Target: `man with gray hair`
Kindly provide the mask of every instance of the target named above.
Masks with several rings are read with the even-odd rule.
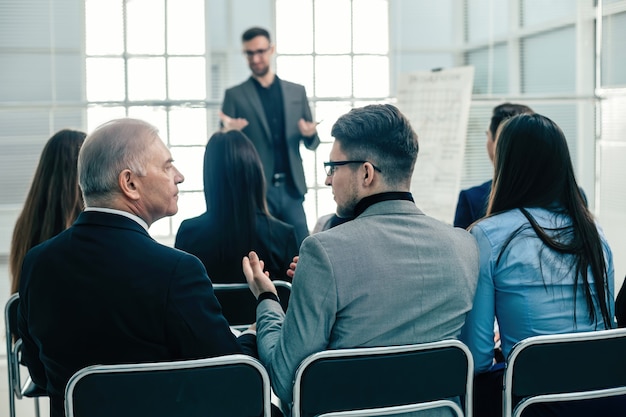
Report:
[[[338,119],[330,132],[335,138],[328,162],[324,163],[327,175],[326,184],[332,187],[338,215],[355,219],[306,238],[301,246],[286,317],[282,311],[272,282],[264,273],[258,256],[253,252],[243,259],[243,269],[252,292],[257,298],[257,335],[259,356],[269,372],[274,391],[287,407],[292,401],[292,383],[297,367],[304,358],[321,350],[423,343],[458,337],[473,302],[479,270],[477,244],[469,233],[424,215],[414,202],[409,188],[418,150],[417,136],[409,122],[396,107],[386,104],[353,109]],[[427,416],[439,415],[440,410],[426,412]]]
[[[204,267],[196,257],[155,242],[148,233],[148,227],[159,219],[177,213],[178,185],[185,179],[174,165],[170,152],[158,135],[157,129],[148,123],[133,119],[119,119],[105,123],[88,136],[79,154],[78,166],[79,180],[86,208],[70,228],[29,251],[23,263],[17,326],[23,342],[23,359],[35,383],[47,390],[51,401],[51,417],[64,416],[63,396],[67,381],[76,371],[88,365],[164,361],[201,358],[236,353],[255,354],[255,336],[249,332],[236,339],[223,315]]]

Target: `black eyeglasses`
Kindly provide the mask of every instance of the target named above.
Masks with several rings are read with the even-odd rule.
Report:
[[[376,171],[382,172],[380,169],[370,162],[365,160],[347,160],[345,161],[332,161],[323,163],[327,176],[332,176],[337,168],[335,167],[356,163],[364,163],[369,162]]]
[[[250,50],[244,50],[244,53],[248,59],[252,59],[255,55],[263,55],[268,52],[271,48],[271,45],[268,46],[268,47],[264,49]]]

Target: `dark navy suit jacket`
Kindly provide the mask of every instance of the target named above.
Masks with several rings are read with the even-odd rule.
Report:
[[[461,190],[458,201],[453,226],[466,229],[471,224],[485,215],[492,184],[492,179],[482,184],[462,191]]]
[[[456,227],[466,228],[477,220],[485,216],[492,185],[492,179],[480,185],[469,188],[460,192],[453,225]],[[578,187],[585,205],[589,204],[585,193],[583,189]]]
[[[152,239],[144,228],[130,218],[115,214],[88,211],[82,213],[70,228],[29,251],[23,263],[18,314],[18,329],[23,341],[23,362],[27,365],[35,383],[47,389],[51,399],[51,417],[63,416],[63,394],[68,379],[78,370],[89,365],[146,362],[201,358],[236,353],[256,354],[254,335],[245,335],[238,339],[234,337],[223,315],[204,267],[197,258],[184,252],[162,245]]]

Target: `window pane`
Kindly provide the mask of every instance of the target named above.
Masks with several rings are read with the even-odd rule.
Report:
[[[189,145],[206,144],[207,140],[206,110],[203,108],[174,108],[169,112],[170,128],[170,145]]]
[[[331,188],[324,186],[325,187],[315,191],[317,193],[309,193],[305,196],[304,207],[308,225],[310,230],[313,229],[318,218],[327,214],[331,214],[336,212],[336,204],[333,197]]]
[[[620,13],[611,16],[607,16],[603,19],[602,50],[602,86],[626,86],[626,13]]]
[[[123,9],[121,0],[85,0],[85,10],[86,54],[91,55],[98,54],[102,55],[107,54],[122,54],[124,46],[123,43]]]
[[[576,63],[576,32],[574,26],[523,39],[521,47],[522,55],[522,92],[527,93],[538,93],[542,94],[562,92],[575,93]]]
[[[87,133],[89,133],[102,124],[111,120],[126,117],[126,109],[123,107],[89,107],[87,110]]]
[[[129,53],[134,54],[162,54],[165,50],[164,46],[165,42],[165,27],[164,4],[164,0],[134,0],[126,2],[127,12],[127,48]]]
[[[279,56],[276,61],[277,63],[277,71],[282,79],[298,83],[304,86],[308,95],[313,95],[313,60],[311,56]]]
[[[316,67],[316,71],[315,75],[316,79],[315,92],[318,97],[347,97],[351,96],[352,90],[351,61],[349,56],[318,56],[315,61]]]
[[[510,28],[509,17],[509,1],[501,1],[495,2],[491,0],[468,0],[466,21],[467,29],[467,40],[472,42],[489,40],[495,37],[506,35]]]
[[[475,186],[493,178],[493,166],[489,158],[486,147],[487,138],[485,133],[488,128],[494,104],[477,102],[470,107],[464,156],[463,165],[460,177],[460,186],[462,189]]]
[[[316,184],[320,185],[324,185],[327,176],[324,167],[322,163],[329,160],[329,156],[332,146],[332,142],[326,142],[320,144],[316,150],[317,157],[317,165],[315,166],[316,178],[315,176]]]
[[[475,70],[473,90],[473,94],[483,94],[508,93],[508,59],[507,55],[508,51],[506,44],[498,44],[490,48],[484,48],[466,53],[466,61],[468,65],[474,66]]]
[[[205,31],[204,20],[205,16],[203,0],[177,0],[168,2],[168,18],[167,22],[168,54],[204,54],[205,50]]]
[[[179,228],[182,221],[191,218],[198,216],[206,211],[206,204],[203,192],[182,192],[179,194],[178,207],[178,213],[172,217],[172,222],[173,234],[175,234]]]
[[[121,101],[125,99],[124,87],[125,83],[124,74],[124,61],[120,58],[86,58],[86,96],[88,101]]]
[[[151,236],[155,238],[158,237],[168,237],[171,233],[171,217],[165,217],[150,225],[149,232]]]
[[[349,53],[351,50],[351,19],[350,2],[347,0],[316,0],[315,5],[315,49],[316,53]]]
[[[184,182],[178,185],[180,190],[189,191],[197,191],[203,189],[203,169],[204,147],[197,146],[199,147],[172,147],[171,152],[174,159],[174,164],[184,176],[185,178]]]
[[[318,101],[316,105],[316,120],[321,123],[316,127],[321,140],[331,142],[334,140],[331,135],[331,131],[332,127],[339,117],[351,110],[352,106],[350,102],[346,101],[338,101],[335,100],[331,101]],[[321,156],[323,161],[328,160],[328,153],[322,153]]]
[[[313,8],[311,0],[276,0],[276,49],[278,54],[293,53],[298,53],[309,54],[313,52],[313,25],[312,12]]]
[[[568,0],[552,0],[548,1],[542,0],[522,0],[521,5],[522,17],[522,27],[531,26],[551,21],[568,18],[575,17],[577,4],[579,2]]]
[[[197,57],[195,58],[169,58],[168,62],[169,98],[174,100],[197,99],[202,100],[206,98],[206,86],[205,82],[206,78],[205,59]]]
[[[160,58],[133,58],[128,60],[128,95],[130,100],[162,100],[166,98],[165,89],[165,59]]]
[[[159,132],[159,136],[164,143],[168,144],[167,114],[164,108],[160,107],[146,106],[134,106],[129,108],[128,113],[129,117],[143,120],[155,126]]]
[[[354,97],[389,97],[389,62],[387,57],[373,56],[356,56],[354,59]]]
[[[354,18],[353,23],[354,28],[353,41],[353,49],[355,53],[375,53],[384,54],[388,53],[389,46],[388,9],[387,1],[377,0],[360,0],[353,2],[353,14]]]

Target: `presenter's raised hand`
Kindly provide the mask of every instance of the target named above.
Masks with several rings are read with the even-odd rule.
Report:
[[[233,118],[225,114],[220,110],[218,114],[222,123],[224,131],[237,130],[242,130],[247,126],[249,122],[244,118]]]
[[[298,122],[298,127],[302,136],[305,137],[311,137],[318,133],[317,132],[316,128],[318,124],[318,122],[310,122],[305,120],[301,118]]]

